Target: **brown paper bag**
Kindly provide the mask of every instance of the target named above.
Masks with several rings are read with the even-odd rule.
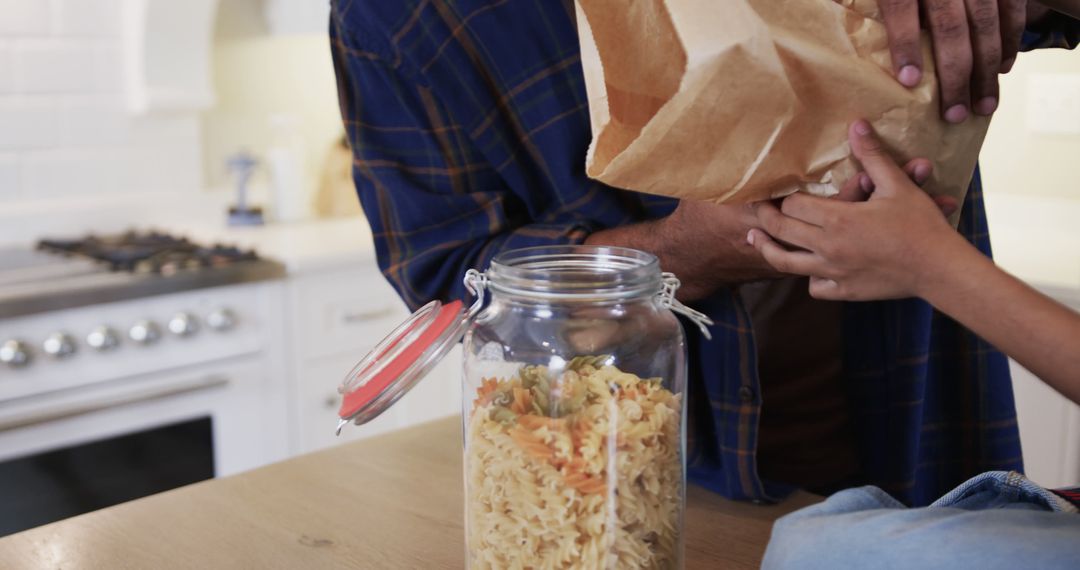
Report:
[[[819,195],[833,195],[858,169],[847,142],[848,126],[859,117],[869,119],[899,161],[926,156],[935,164],[934,178],[925,186],[930,194],[964,198],[990,120],[976,117],[956,127],[940,119],[938,87],[928,38],[924,38],[925,65],[923,85],[911,91],[894,79],[885,29],[875,0],[577,0],[579,29],[594,137],[587,156],[587,175],[615,187],[668,196],[725,203],[742,203],[780,197],[802,190]]]

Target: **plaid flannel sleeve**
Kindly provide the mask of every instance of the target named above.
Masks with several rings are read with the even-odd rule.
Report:
[[[524,206],[522,198],[509,189],[494,167],[482,155],[468,134],[416,71],[395,54],[395,47],[357,39],[361,30],[346,29],[338,19],[331,21],[331,41],[338,82],[340,108],[354,157],[353,172],[357,191],[372,230],[380,269],[410,307],[415,308],[433,299],[450,300],[468,297],[461,280],[469,268],[485,269],[497,252],[524,247],[581,243],[595,228],[586,215],[539,211]],[[555,195],[548,202],[558,204]]]
[[[1046,48],[1055,48],[1074,49],[1080,42],[1080,21],[1056,12],[1052,12],[1041,22],[1028,28],[1023,36],[1022,45],[1022,51],[1028,51]]]

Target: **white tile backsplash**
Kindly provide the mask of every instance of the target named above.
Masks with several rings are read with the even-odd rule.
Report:
[[[154,193],[187,191],[200,186],[202,173],[201,152],[198,146],[181,141],[171,143],[166,142],[134,149],[124,155],[118,187],[125,192],[147,192]]]
[[[124,12],[128,7],[124,0],[0,0],[0,196],[1,204],[20,204],[49,211],[53,200],[60,199],[58,205],[113,196],[165,192],[199,192],[202,188],[202,147],[199,114],[193,110],[143,116],[130,112],[126,98]],[[0,210],[0,224],[11,222],[3,218]]]
[[[56,9],[54,28],[60,36],[114,36],[119,35],[121,28],[121,0],[54,0],[54,5]],[[34,1],[45,2],[45,0],[29,0]]]
[[[51,13],[52,3],[48,0],[0,0],[0,36],[39,36],[49,34],[52,24]],[[83,0],[89,3],[89,0]]]
[[[12,151],[53,147],[57,142],[58,134],[56,106],[48,101],[30,99],[22,97],[0,97],[0,151]]]
[[[121,145],[130,143],[133,119],[126,110],[121,102],[102,97],[81,97],[61,102],[58,111],[59,135],[59,145],[67,147],[76,147],[102,145]]]
[[[121,42],[117,39],[110,39],[101,41],[93,46],[94,70],[94,87],[98,92],[114,94],[114,99],[119,100],[124,87],[124,60]]]
[[[80,97],[62,101],[58,107],[58,116],[61,146],[72,147],[111,145],[122,146],[126,145],[185,144],[198,140],[200,135],[198,118],[184,113],[145,115],[132,115],[116,97],[100,95],[93,97]]]
[[[14,75],[14,54],[13,50],[8,42],[0,42],[0,95],[14,92],[15,88]]]
[[[19,163],[15,154],[0,154],[0,201],[8,202],[18,197],[19,191]]]
[[[97,83],[95,79],[95,60],[96,46],[90,43],[49,40],[20,40],[14,48],[16,89],[22,93],[77,93],[89,91],[97,91]]]
[[[79,150],[56,150],[38,151],[25,153],[22,163],[21,180],[25,197],[35,199],[44,199],[100,193],[115,191],[122,176],[123,154],[119,151],[111,149],[81,149]]]

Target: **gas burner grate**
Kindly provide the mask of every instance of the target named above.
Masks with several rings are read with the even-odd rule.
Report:
[[[186,239],[159,232],[142,232],[131,231],[120,234],[103,236],[91,235],[81,239],[64,240],[60,239],[43,239],[37,244],[40,250],[93,259],[105,263],[114,271],[170,275],[180,271],[227,266],[260,259],[253,251],[218,244],[208,247],[193,243]]]

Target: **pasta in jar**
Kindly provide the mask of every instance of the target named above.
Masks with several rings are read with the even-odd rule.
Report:
[[[512,250],[497,254],[486,271],[468,270],[463,284],[475,298],[468,307],[460,300],[429,302],[396,328],[349,372],[340,389],[343,396],[338,427],[369,422],[393,405],[461,341],[467,566],[474,569],[518,570],[681,569],[683,562],[682,534],[685,481],[684,439],[687,374],[686,336],[678,313],[709,339],[709,318],[677,301],[678,278],[661,271],[658,258],[644,251],[602,246],[553,246]]]
[[[475,569],[674,568],[678,565],[682,505],[681,396],[666,389],[660,379],[643,379],[607,363],[607,357],[578,357],[556,375],[543,366],[523,366],[514,377],[483,379],[466,422],[466,512],[470,567]]]

